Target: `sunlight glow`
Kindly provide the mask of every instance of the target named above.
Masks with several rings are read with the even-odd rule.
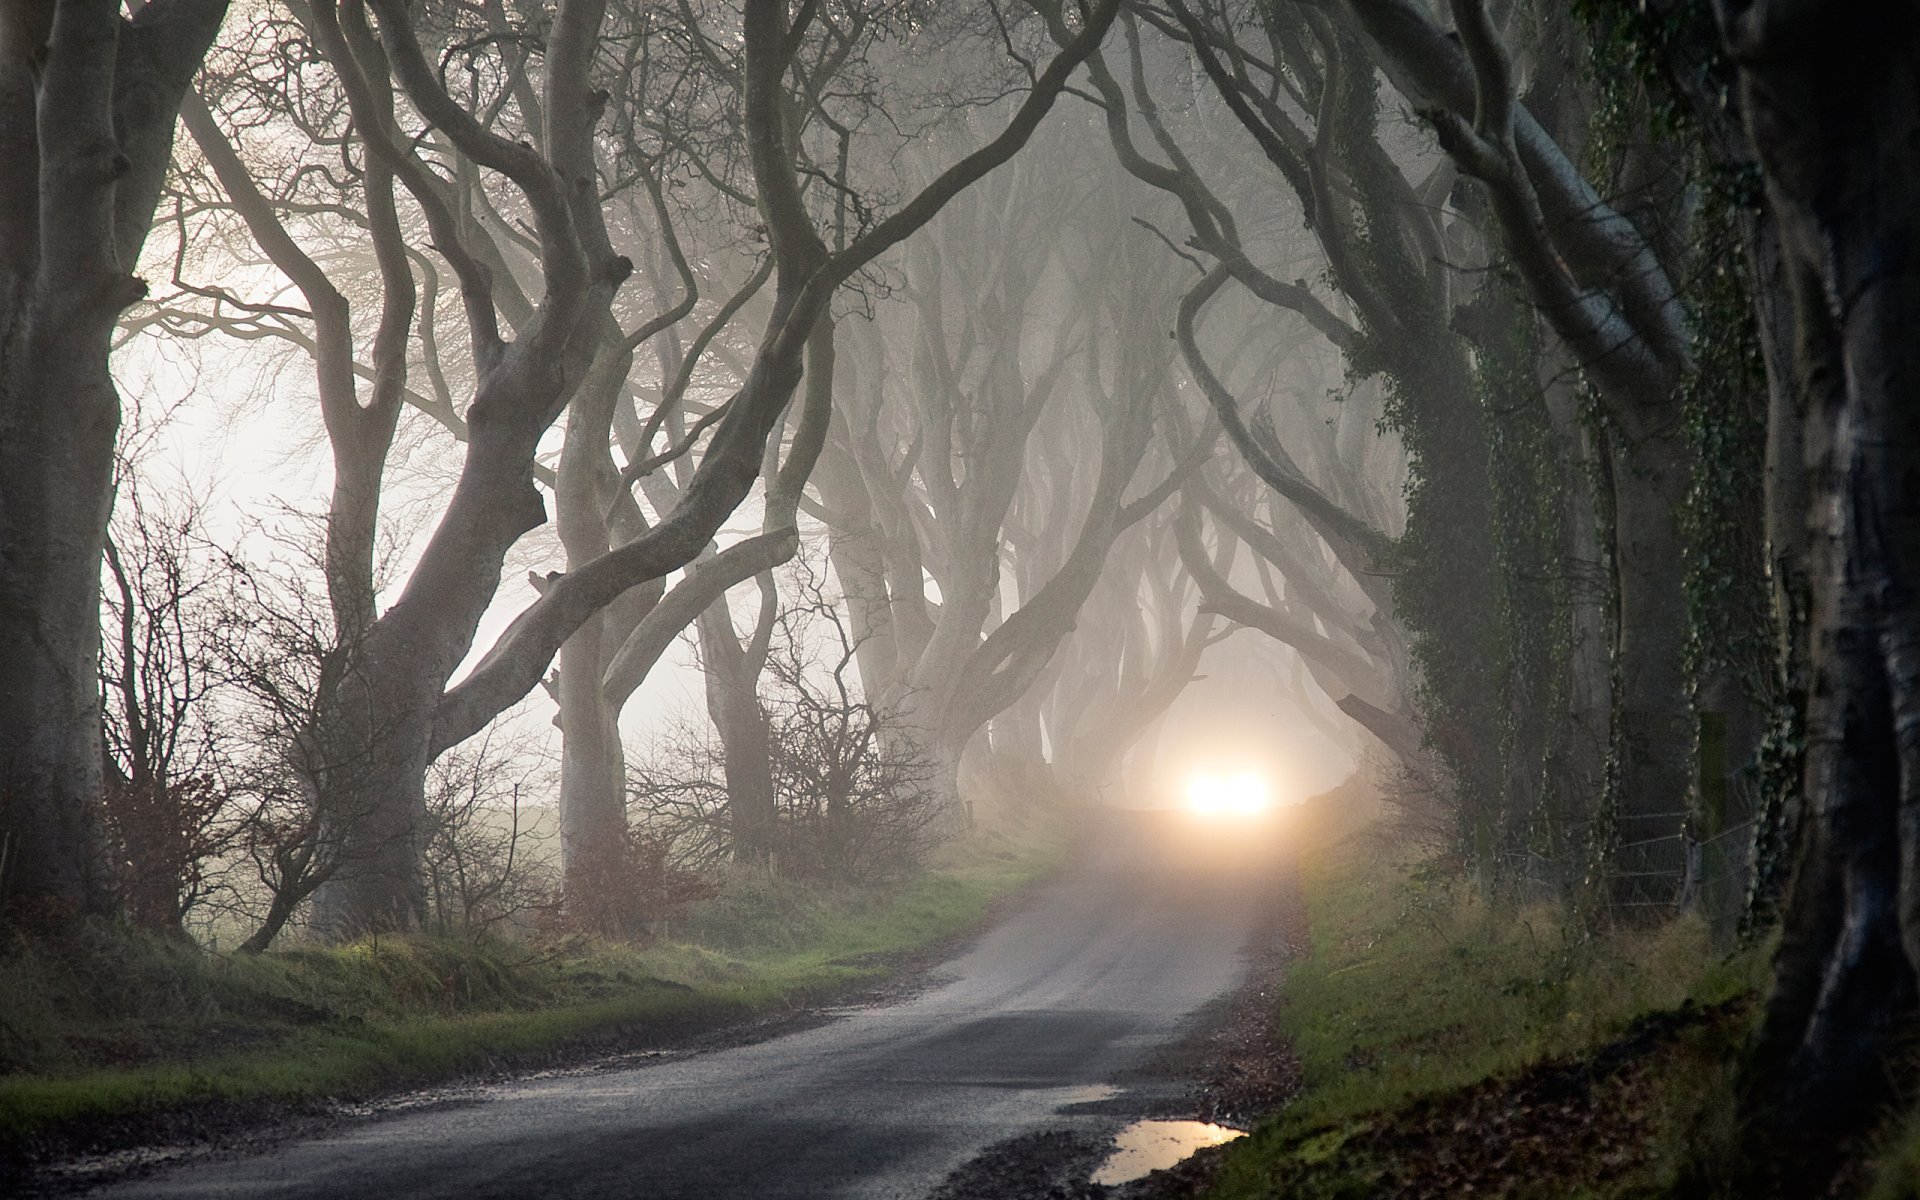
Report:
[[[1270,802],[1269,790],[1265,781],[1253,771],[1243,771],[1229,776],[1206,773],[1195,774],[1187,785],[1187,800],[1190,810],[1200,814],[1228,813],[1250,815],[1265,811]]]

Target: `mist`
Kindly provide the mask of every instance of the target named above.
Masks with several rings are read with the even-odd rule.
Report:
[[[695,1195],[1198,1196],[1256,1177],[1274,1194],[1506,1194],[1524,1186],[1672,1196],[1912,1191],[1909,1048],[1920,1004],[1911,487],[1918,27],[1908,14],[1651,3],[776,0],[158,0],[132,8],[34,0],[0,25],[0,516],[0,1132],[23,1187],[117,1194]],[[486,1077],[471,1126],[424,1111],[307,1137],[295,1118]],[[127,1165],[194,1122],[211,1154],[175,1175]],[[1560,1070],[1582,1080],[1564,1113],[1541,1107]]]

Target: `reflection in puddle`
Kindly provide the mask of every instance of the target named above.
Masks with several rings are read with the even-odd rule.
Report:
[[[1198,1150],[1245,1137],[1245,1132],[1218,1125],[1188,1120],[1141,1120],[1126,1127],[1115,1138],[1115,1151],[1090,1179],[1095,1184],[1111,1186],[1138,1179],[1153,1171],[1173,1166]]]
[[[1066,1089],[1059,1089],[1056,1093],[1056,1107],[1062,1109],[1075,1106],[1097,1104],[1116,1097],[1121,1093],[1121,1089],[1108,1084],[1097,1084]]]

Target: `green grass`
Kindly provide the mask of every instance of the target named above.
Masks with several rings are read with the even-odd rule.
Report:
[[[1685,917],[1655,928],[1589,933],[1556,905],[1502,906],[1480,901],[1469,886],[1424,875],[1362,833],[1325,831],[1302,864],[1312,946],[1287,972],[1276,1020],[1301,1060],[1305,1091],[1285,1111],[1227,1150],[1216,1197],[1371,1195],[1382,1178],[1430,1176],[1436,1168],[1414,1161],[1464,1120],[1463,1141],[1489,1113],[1530,1105],[1526,1072],[1545,1063],[1580,1060],[1628,1034],[1647,1015],[1718,1005],[1755,992],[1766,957],[1758,948],[1729,958],[1712,952],[1703,922]],[[1519,1177],[1542,1165],[1517,1165],[1512,1195],[1651,1195],[1690,1172],[1731,1132],[1709,1129],[1728,1110],[1731,1059],[1746,1019],[1730,1004],[1712,1011],[1731,1015],[1684,1026],[1648,1052],[1659,1064],[1594,1084],[1591,1101],[1598,1142],[1631,1141],[1635,1167],[1613,1183]]]
[[[885,891],[830,889],[738,881],[674,921],[666,936],[645,947],[582,939],[546,944],[498,939],[385,938],[337,946],[304,946],[252,957],[221,957],[103,927],[57,955],[25,947],[0,964],[0,1150],[79,1123],[218,1102],[299,1103],[360,1096],[553,1054],[615,1038],[700,1027],[792,1006],[886,972],[903,956],[978,926],[1002,899],[1053,870],[1064,854],[1064,838],[1053,832],[1016,843],[1000,837],[975,838],[941,866]]]
[[[1298,1111],[1310,1119],[1332,1120],[1584,1050],[1625,1032],[1634,1018],[1650,1011],[1724,1000],[1752,986],[1750,958],[1724,960],[1710,952],[1704,923],[1688,916],[1654,929],[1592,937],[1576,932],[1556,906],[1494,908],[1463,889],[1414,884],[1355,867],[1352,854],[1308,883],[1313,952],[1289,972],[1280,1023],[1302,1060],[1307,1090]]]

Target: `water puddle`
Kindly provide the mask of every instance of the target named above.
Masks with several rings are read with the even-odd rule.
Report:
[[[1097,1084],[1058,1090],[1055,1097],[1057,1111],[1082,1106],[1099,1104],[1121,1094],[1121,1088],[1105,1084]]]
[[[1092,1183],[1112,1187],[1140,1178],[1153,1171],[1173,1166],[1201,1149],[1222,1144],[1244,1136],[1244,1132],[1223,1126],[1190,1120],[1140,1120],[1126,1127],[1115,1137],[1115,1150],[1090,1179]]]

